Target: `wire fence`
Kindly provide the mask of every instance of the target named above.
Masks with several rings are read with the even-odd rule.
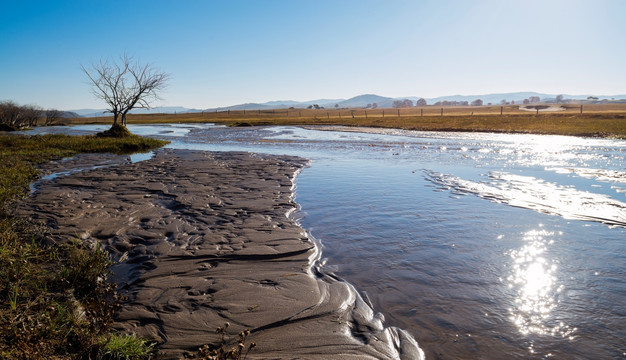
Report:
[[[534,104],[532,105],[475,106],[432,106],[396,108],[383,108],[373,109],[369,108],[297,109],[292,108],[288,109],[240,110],[210,110],[197,112],[140,114],[129,114],[129,119],[156,120],[167,118],[178,121],[190,120],[194,121],[264,119],[337,119],[380,119],[404,117],[449,117],[460,116],[464,117],[481,116],[494,116],[533,115],[537,116],[559,114],[566,115],[600,113],[617,113],[624,114],[626,110],[626,104],[606,105],[584,104]],[[98,114],[97,121],[103,120],[102,114]]]
[[[454,106],[445,107],[431,106],[404,108],[364,109],[296,109],[246,110],[220,110],[204,111],[194,114],[198,116],[210,118],[258,118],[262,117],[273,118],[313,118],[377,118],[411,116],[462,116],[485,115],[495,115],[541,113],[583,113],[584,105],[565,105],[561,106],[545,105],[508,105],[503,106],[458,107]]]

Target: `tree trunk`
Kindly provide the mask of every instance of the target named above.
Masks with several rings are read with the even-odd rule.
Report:
[[[121,124],[122,126],[126,126],[127,124],[127,115],[128,111],[123,111],[121,114]]]

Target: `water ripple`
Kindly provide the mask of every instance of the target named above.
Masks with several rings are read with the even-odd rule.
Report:
[[[425,178],[429,181],[444,189],[448,189],[458,194],[466,195],[471,194],[495,202],[504,203],[512,206],[529,209],[543,213],[562,216],[563,218],[577,220],[592,221],[614,226],[626,227],[626,203],[621,202],[606,195],[577,190],[573,187],[560,185],[530,176],[524,176],[501,172],[490,172],[487,181],[476,182],[459,178],[451,175],[425,170]]]

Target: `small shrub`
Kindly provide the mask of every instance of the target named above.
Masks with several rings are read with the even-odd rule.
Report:
[[[246,347],[246,338],[251,332],[247,329],[240,331],[237,343],[234,347],[228,344],[225,338],[226,329],[229,327],[229,323],[225,323],[224,327],[218,327],[216,330],[220,337],[220,342],[219,346],[205,345],[199,349],[198,359],[203,360],[245,360],[249,352],[256,347],[256,343],[252,342]]]
[[[137,135],[132,134],[124,125],[116,124],[117,125],[113,125],[110,129],[100,133],[96,134],[96,136],[101,137],[107,137],[120,138],[136,136]]]

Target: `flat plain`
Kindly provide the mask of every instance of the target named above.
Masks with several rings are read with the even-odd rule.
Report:
[[[292,109],[209,111],[177,114],[130,114],[128,120],[129,124],[156,123],[213,123],[233,126],[310,125],[335,125],[388,128],[429,131],[458,131],[483,132],[524,133],[626,138],[626,103],[610,103],[606,104],[560,104],[540,105],[540,110],[523,108],[537,105],[473,106],[430,106],[406,108],[368,109]],[[61,124],[110,124],[113,120],[108,117],[85,117],[62,120]]]

